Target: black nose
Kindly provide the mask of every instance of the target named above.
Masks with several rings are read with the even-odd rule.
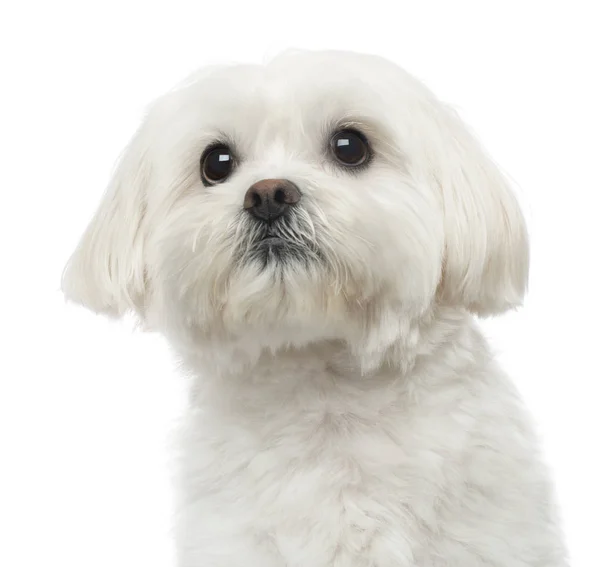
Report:
[[[252,185],[246,193],[244,201],[244,209],[260,220],[269,221],[276,219],[284,214],[287,209],[300,201],[301,194],[296,185],[289,181],[284,179],[264,179]]]

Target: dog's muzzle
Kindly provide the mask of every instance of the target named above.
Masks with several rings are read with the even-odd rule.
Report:
[[[253,184],[246,192],[243,204],[244,214],[241,221],[247,224],[247,239],[241,247],[239,259],[242,263],[248,261],[259,261],[264,267],[275,262],[283,264],[298,262],[306,262],[316,257],[314,242],[309,242],[302,235],[301,224],[302,220],[297,208],[303,195],[295,184],[285,179],[264,179]]]

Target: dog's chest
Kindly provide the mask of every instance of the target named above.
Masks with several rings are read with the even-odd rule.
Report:
[[[447,416],[430,416],[421,420],[411,412],[403,388],[354,388],[350,384],[315,388],[308,387],[276,395],[280,400],[272,405],[251,397],[244,412],[236,412],[227,418],[214,408],[199,411],[190,425],[185,471],[186,525],[194,526],[194,546],[202,539],[205,552],[214,545],[219,549],[228,541],[245,549],[245,553],[264,553],[270,557],[293,558],[298,565],[356,565],[356,557],[393,559],[399,565],[411,563],[415,551],[414,547],[424,529],[435,530],[437,497],[447,481],[448,456],[460,442],[461,432],[451,430]],[[432,435],[433,428],[441,430],[446,433]]]

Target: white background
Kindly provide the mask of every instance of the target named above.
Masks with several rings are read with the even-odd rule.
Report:
[[[543,434],[547,458],[553,469],[574,567],[596,565],[600,502],[599,433],[599,269],[600,228],[598,17],[593,14],[595,2],[398,2],[255,1],[135,2],[70,2],[65,1],[4,3],[0,15],[0,251],[1,255],[0,454],[0,566],[120,567],[173,565],[169,536],[170,508],[166,438],[181,405],[182,380],[175,371],[167,348],[158,337],[131,332],[131,325],[111,322],[64,303],[58,290],[61,270],[98,201],[116,157],[135,128],[146,103],[199,66],[213,62],[260,61],[285,47],[342,48],[376,53],[391,58],[424,80],[439,96],[458,107],[491,152],[518,185],[527,210],[532,237],[531,292],[522,311],[483,323],[486,331],[528,403]]]

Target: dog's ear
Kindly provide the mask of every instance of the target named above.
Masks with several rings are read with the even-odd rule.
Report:
[[[453,109],[443,107],[436,115],[441,138],[435,152],[435,164],[431,164],[442,193],[445,229],[445,253],[442,279],[438,290],[441,301],[447,304],[460,305],[481,316],[497,314],[520,305],[527,287],[529,260],[528,238],[524,218],[517,200],[506,179]]]
[[[119,316],[129,310],[142,314],[147,288],[144,255],[146,196],[151,174],[148,141],[145,125],[142,125],[118,162],[113,176],[97,210],[65,268],[62,280],[62,289],[67,298],[96,312]]]

